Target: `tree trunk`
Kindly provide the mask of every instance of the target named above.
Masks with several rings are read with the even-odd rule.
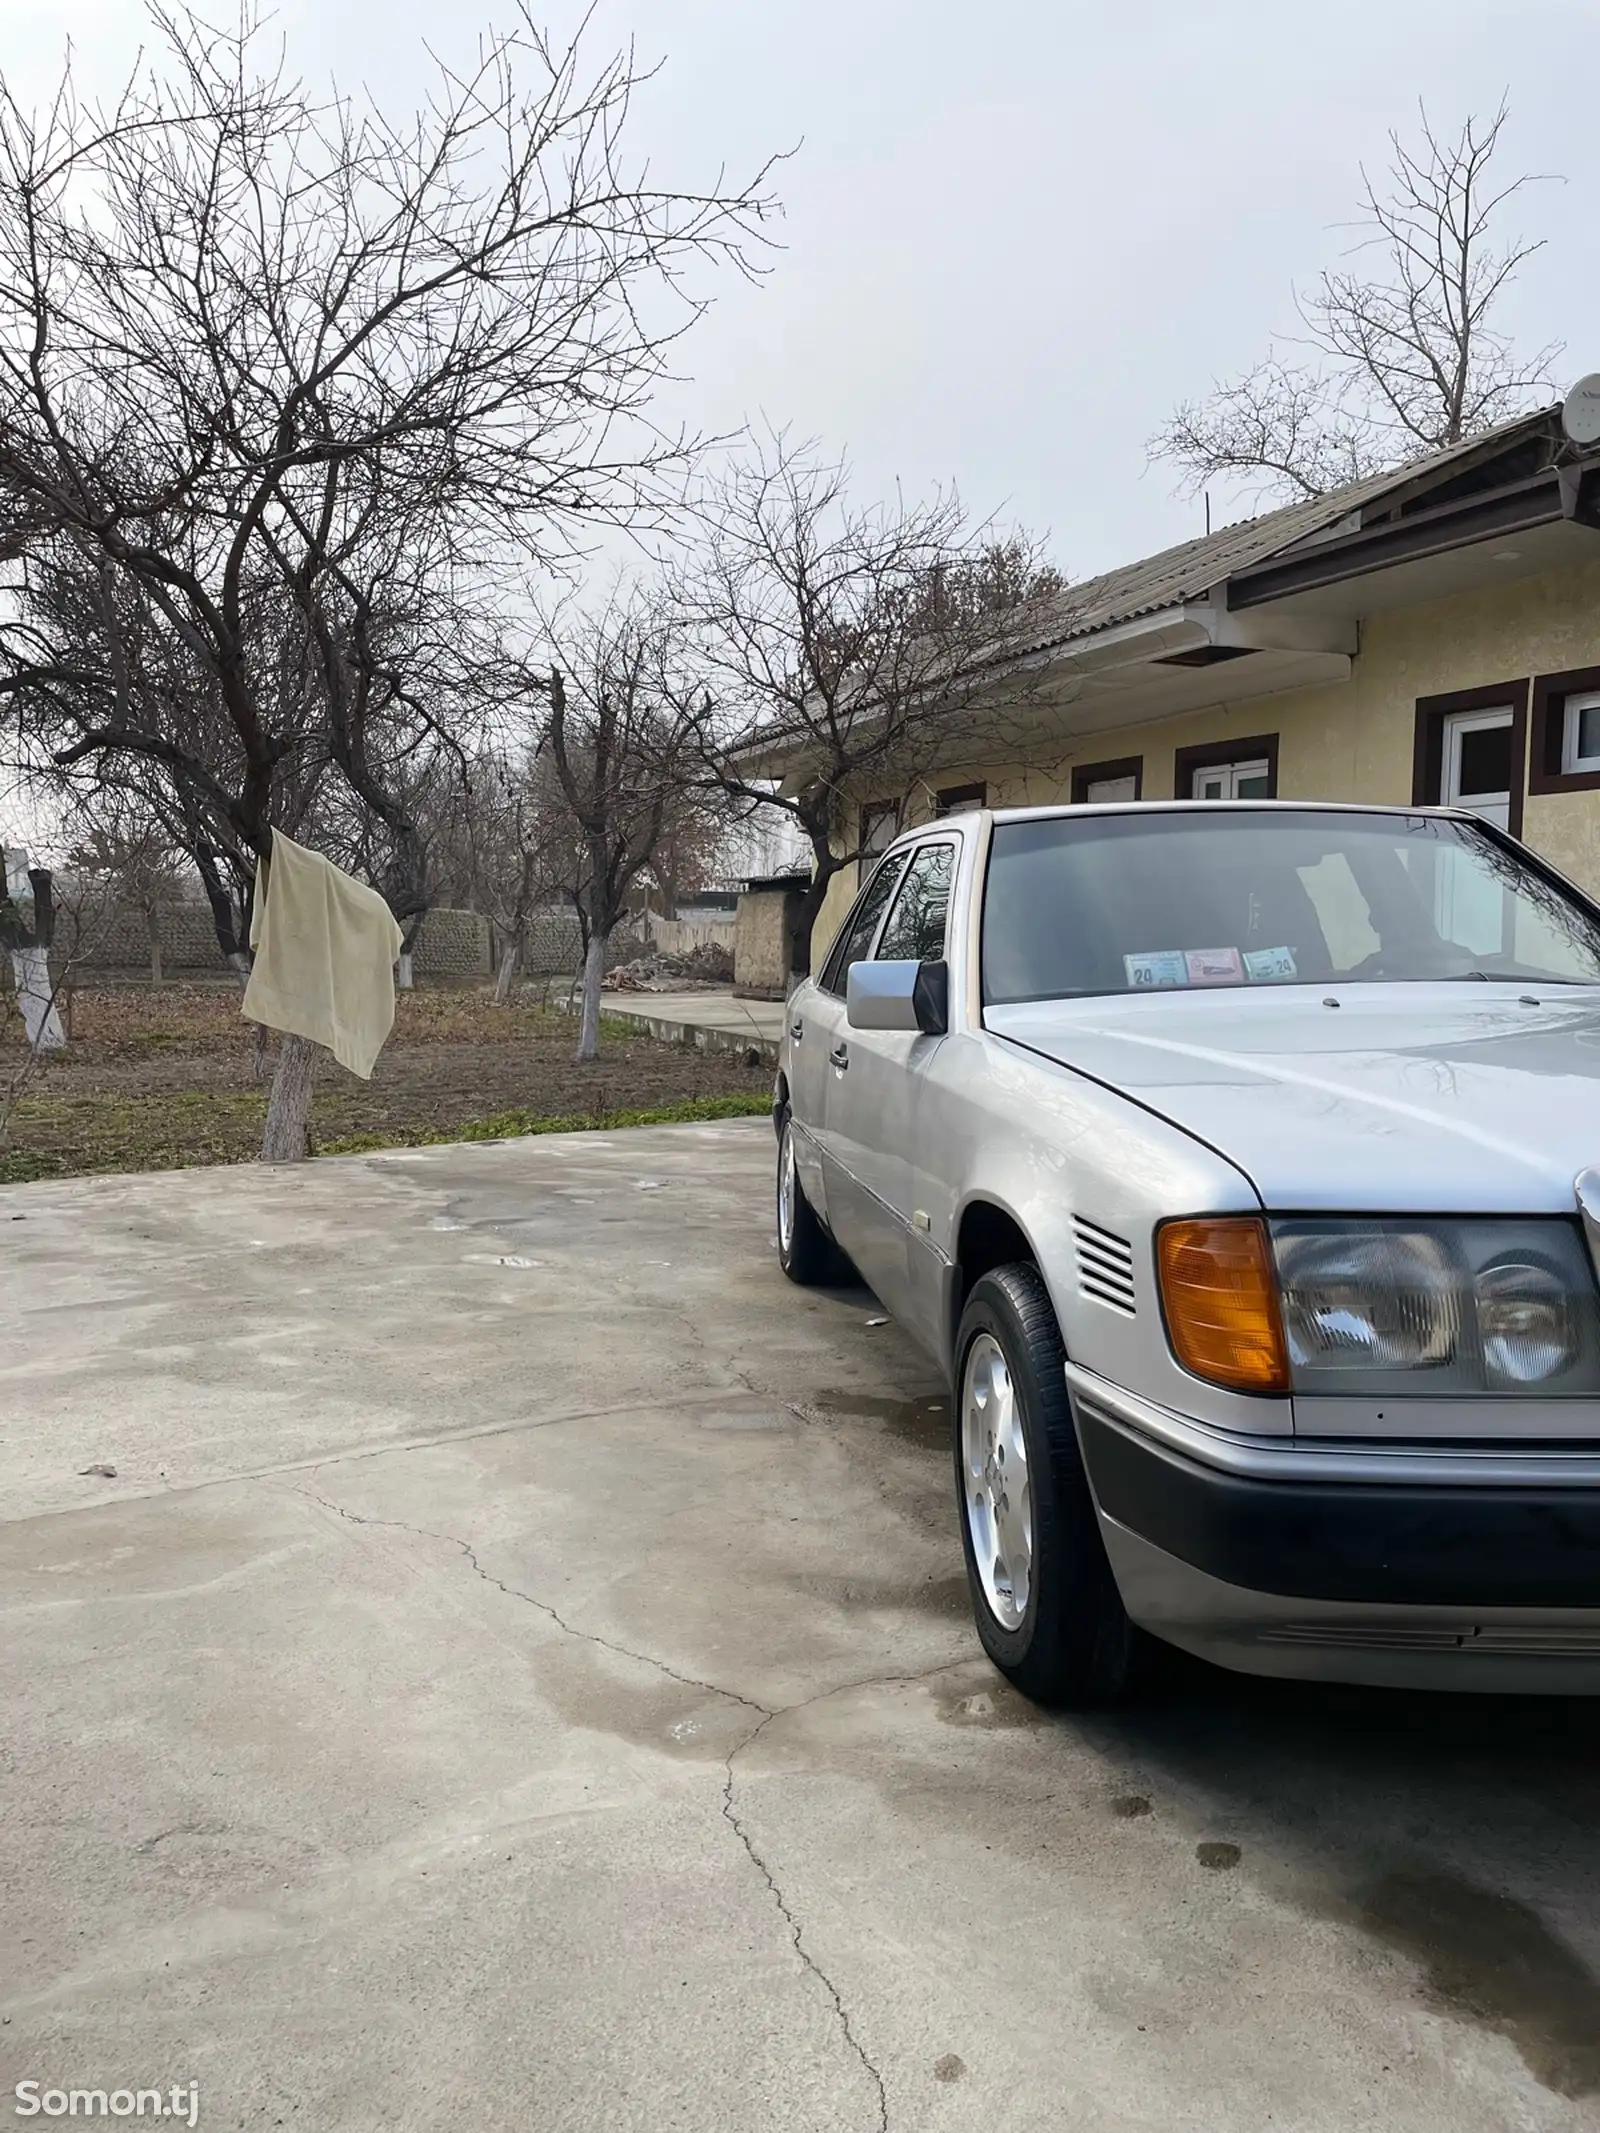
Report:
[[[308,1155],[309,1124],[316,1046],[309,1040],[294,1034],[283,1034],[270,1095],[261,1155],[263,1163],[299,1162]]]
[[[825,873],[818,867],[804,894],[797,901],[789,947],[790,972],[788,981],[791,989],[810,974],[813,930],[834,876],[840,869],[834,864]]]
[[[411,950],[402,950],[396,960],[395,971],[396,990],[407,991],[414,988],[413,956]]]
[[[224,960],[244,983],[248,978],[250,969],[248,911],[237,913],[212,853],[197,842],[189,851],[200,877],[211,910],[215,934]]]
[[[507,943],[499,961],[494,997],[494,1005],[506,1005],[510,999],[521,963],[522,949],[521,939],[520,935],[512,937]]]
[[[47,949],[34,945],[13,950],[12,964],[18,1004],[23,1018],[26,1040],[31,1050],[41,1053],[65,1048],[66,1038],[55,1000]]]
[[[269,1079],[269,1069],[272,1064],[272,1052],[271,1047],[272,1033],[266,1024],[257,1022],[253,1026],[251,1061],[251,1079],[258,1085]]]
[[[579,1043],[576,1058],[581,1062],[593,1061],[598,1057],[601,984],[604,970],[607,937],[593,932],[589,941],[583,968]]]
[[[163,948],[159,908],[153,904],[145,914],[152,987],[160,988],[164,983]]]

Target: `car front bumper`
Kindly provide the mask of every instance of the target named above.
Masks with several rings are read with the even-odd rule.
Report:
[[[1130,1614],[1141,1626],[1200,1655],[1246,1671],[1396,1685],[1600,1694],[1600,1453],[1497,1446],[1480,1449],[1254,1440],[1192,1422],[1070,1364],[1067,1372],[1083,1453],[1111,1563]]]

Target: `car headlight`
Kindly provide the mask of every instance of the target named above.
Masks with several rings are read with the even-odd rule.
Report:
[[[1600,1334],[1594,1276],[1575,1226],[1562,1220],[1340,1221],[1289,1219],[1270,1223],[1293,1387],[1307,1393],[1471,1395],[1486,1392],[1588,1394],[1600,1392]]]
[[[1579,1357],[1581,1337],[1577,1304],[1557,1270],[1522,1256],[1500,1260],[1477,1272],[1474,1286],[1480,1346],[1487,1376],[1508,1386],[1539,1385],[1571,1369]]]
[[[1459,1282],[1439,1240],[1427,1233],[1332,1229],[1275,1235],[1285,1329],[1293,1369],[1332,1372],[1430,1368],[1447,1362],[1457,1350],[1460,1335]]]

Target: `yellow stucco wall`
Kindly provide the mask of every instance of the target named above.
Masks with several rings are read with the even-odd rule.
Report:
[[[1142,754],[1145,799],[1173,798],[1174,752],[1180,748],[1275,732],[1279,735],[1279,797],[1356,800],[1405,804],[1411,800],[1416,699],[1600,663],[1600,563],[1591,564],[1369,618],[1361,624],[1361,644],[1349,681],[1325,687],[1222,704],[1158,723],[1093,734],[1065,754],[1060,736],[1051,739],[1047,767],[973,759],[940,767],[939,786],[986,781],[991,806],[1046,804],[1069,798],[1072,765]],[[1593,893],[1600,894],[1600,791],[1527,796],[1522,837]],[[853,868],[836,877],[817,922],[813,941],[819,953],[831,940],[855,891]]]

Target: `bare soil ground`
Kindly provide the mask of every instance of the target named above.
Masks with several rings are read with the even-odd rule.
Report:
[[[314,1150],[535,1131],[560,1124],[620,1122],[619,1114],[726,1115],[764,1107],[771,1071],[736,1054],[662,1044],[610,1018],[603,1023],[601,1059],[587,1066],[574,1061],[575,1021],[529,997],[497,1009],[486,989],[423,989],[400,997],[396,1028],[367,1084],[327,1060],[318,1075],[311,1130]],[[214,985],[84,987],[74,997],[69,1051],[37,1065],[14,1109],[8,1142],[0,1144],[0,1183],[43,1177],[248,1160],[259,1150],[267,1087],[253,1078],[254,1028],[242,1020],[236,989]],[[16,1017],[0,1017],[0,1103],[23,1057]]]

